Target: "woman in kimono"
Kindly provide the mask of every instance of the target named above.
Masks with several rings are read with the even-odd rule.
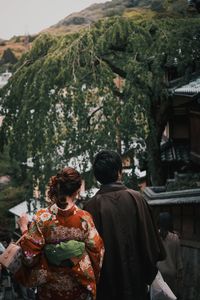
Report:
[[[78,208],[74,203],[81,186],[81,177],[79,173],[71,167],[65,168],[55,176],[51,177],[48,194],[51,204],[49,207],[39,210],[35,215],[29,227],[27,215],[23,215],[19,221],[20,229],[25,236],[21,242],[21,246],[23,251],[23,267],[15,276],[20,282],[26,286],[37,286],[38,300],[58,299],[66,300],[91,299],[96,299],[96,283],[98,280],[104,252],[104,248],[103,243],[95,227],[91,216],[89,213]],[[57,255],[60,261],[52,255],[62,250],[65,251],[61,256]],[[66,248],[67,242],[74,245],[74,249]]]

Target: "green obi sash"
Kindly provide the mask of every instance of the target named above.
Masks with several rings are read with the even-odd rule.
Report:
[[[49,263],[50,263],[57,266],[63,265],[63,262],[68,262],[66,261],[73,257],[77,257],[82,256],[83,253],[85,249],[85,243],[83,242],[79,242],[75,240],[69,240],[71,241],[61,242],[58,244],[49,244],[45,245],[44,250],[46,256]]]

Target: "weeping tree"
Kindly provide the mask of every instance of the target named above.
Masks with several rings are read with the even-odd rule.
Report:
[[[168,120],[171,107],[171,100],[168,90],[168,83],[166,79],[166,66],[175,65],[179,74],[184,75],[182,80],[188,80],[192,72],[191,65],[198,65],[200,47],[199,43],[200,25],[199,19],[168,19],[144,21],[136,21],[126,18],[114,18],[98,22],[91,28],[76,34],[62,37],[54,37],[47,35],[43,35],[36,39],[31,50],[20,61],[12,78],[2,92],[1,100],[2,104],[2,112],[5,117],[0,133],[1,145],[9,143],[10,157],[19,162],[23,176],[27,176],[27,171],[32,174],[33,184],[40,182],[41,190],[52,173],[61,166],[73,162],[75,158],[79,158],[81,171],[85,172],[88,168],[93,156],[99,149],[106,148],[115,149],[122,152],[130,150],[136,137],[145,142],[147,167],[151,176],[152,184],[163,184],[164,178],[162,171],[160,153],[160,143],[163,131]],[[33,167],[27,170],[27,159],[32,159]],[[116,78],[120,78],[122,83],[120,87],[116,83]]]
[[[40,184],[40,190],[44,191],[45,184],[52,172],[75,158],[80,157],[80,166],[83,173],[88,167],[88,161],[91,161],[95,151],[102,145],[111,148],[116,148],[116,142],[113,138],[116,128],[112,116],[115,112],[110,109],[114,104],[112,89],[113,84],[110,80],[112,72],[106,68],[103,62],[97,70],[93,63],[95,55],[94,49],[90,49],[88,44],[94,43],[90,31],[78,36],[67,36],[61,39],[54,38],[50,36],[41,36],[35,43],[30,53],[23,57],[6,89],[3,91],[2,100],[3,113],[5,117],[1,131],[1,146],[7,141],[9,145],[11,159],[19,162],[21,169],[21,177],[26,178],[27,172],[32,173],[33,185]],[[32,161],[32,169],[27,168],[27,160]]]

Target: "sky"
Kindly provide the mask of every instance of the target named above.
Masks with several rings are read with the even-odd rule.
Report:
[[[73,12],[77,12],[95,3],[103,3],[107,0],[0,0],[0,39],[10,39],[12,36],[17,35],[34,34],[55,24]]]

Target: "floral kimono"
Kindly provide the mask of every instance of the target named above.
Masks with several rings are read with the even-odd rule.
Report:
[[[103,243],[94,225],[91,215],[87,212],[79,209],[76,205],[67,210],[59,209],[55,203],[51,207],[39,210],[34,217],[27,233],[21,243],[24,255],[24,265],[20,271],[16,274],[15,278],[24,285],[31,287],[37,286],[39,300],[58,299],[67,300],[86,299],[88,295],[92,295],[92,299],[96,299],[96,283],[98,280],[104,252],[104,248]],[[85,243],[85,251],[81,257],[73,267],[63,266],[55,266],[48,263],[43,251],[46,244],[55,244],[72,240],[80,241]]]

